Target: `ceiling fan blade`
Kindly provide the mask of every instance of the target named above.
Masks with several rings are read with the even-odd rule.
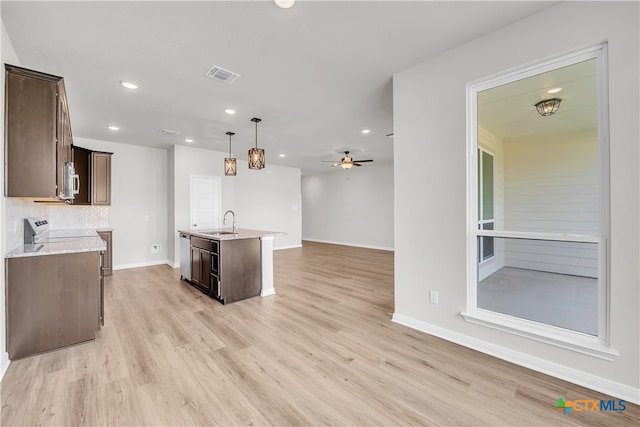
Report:
[[[354,165],[352,166],[358,166],[358,167],[363,165],[360,164],[355,162],[351,163]]]
[[[372,162],[374,161],[370,159],[368,160],[353,160],[353,162],[357,162],[361,163],[368,162]]]
[[[338,166],[341,164],[339,163],[335,163],[330,166],[332,167]]]
[[[327,162],[334,163],[337,161],[321,161],[323,162]]]

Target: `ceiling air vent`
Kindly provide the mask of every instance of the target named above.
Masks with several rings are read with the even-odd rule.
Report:
[[[218,66],[212,66],[205,74],[205,76],[225,83],[230,84],[234,82],[240,75],[231,71],[222,68]]]
[[[158,131],[162,134],[170,136],[175,136],[179,135],[180,132],[172,130],[165,129],[161,129]]]

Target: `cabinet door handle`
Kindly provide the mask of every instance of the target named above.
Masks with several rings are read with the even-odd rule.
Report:
[[[73,194],[79,194],[80,190],[80,183],[79,174],[74,174],[73,177],[74,182],[73,189]],[[77,183],[77,188],[76,186]]]

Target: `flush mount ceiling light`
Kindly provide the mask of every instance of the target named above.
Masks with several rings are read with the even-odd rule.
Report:
[[[134,90],[138,88],[138,85],[132,82],[125,81],[121,81],[120,84],[124,87],[131,90]]]
[[[231,137],[236,134],[230,131],[225,134],[229,136],[229,157],[225,159],[224,163],[225,175],[228,176],[235,176],[237,171],[236,158],[232,158],[231,149]]]
[[[562,89],[561,87],[557,87],[547,90],[548,95],[549,94],[554,94],[559,92],[563,90]]]
[[[251,121],[255,123],[255,135],[256,143],[255,148],[249,149],[248,154],[248,165],[249,169],[263,169],[265,166],[265,153],[264,149],[259,149],[257,146],[257,126],[261,119],[257,118],[252,118]]]
[[[558,98],[551,98],[553,99],[543,100],[535,104],[536,109],[541,116],[549,116],[554,114],[559,108],[560,104],[562,100]]]
[[[279,7],[284,9],[288,9],[292,7],[295,3],[295,0],[274,0],[274,3]]]

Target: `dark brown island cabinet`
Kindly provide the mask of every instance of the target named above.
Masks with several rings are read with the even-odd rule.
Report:
[[[17,359],[94,339],[104,319],[103,278],[101,272],[101,251],[6,258],[6,289],[7,349],[11,360]]]
[[[259,295],[261,290],[261,265],[260,242],[258,238],[226,240],[207,239],[191,236],[191,272],[190,283],[203,292],[213,297],[224,304],[248,298]]]
[[[102,268],[104,276],[111,276],[113,273],[113,263],[112,259],[113,255],[112,248],[112,230],[98,230],[97,233],[102,239],[106,244],[106,250],[104,251]]]
[[[5,196],[28,198],[45,201],[69,201],[72,197],[73,181],[72,172],[64,166],[72,163],[72,133],[64,80],[60,77],[6,64],[5,71]]]
[[[78,176],[78,191],[73,201],[73,205],[111,205],[111,159],[112,153],[106,152],[96,151],[74,145],[72,148],[72,156],[75,168],[75,171]]]

